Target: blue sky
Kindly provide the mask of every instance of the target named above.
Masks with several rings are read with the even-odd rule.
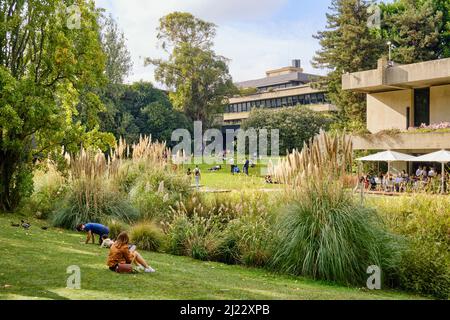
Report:
[[[153,67],[143,67],[143,57],[159,58],[165,56],[164,52],[157,47],[156,30],[159,18],[173,11],[184,11],[193,13],[197,17],[216,23],[219,27],[215,43],[216,52],[230,59],[230,71],[235,81],[241,81],[263,77],[267,69],[282,67],[290,64],[291,60],[297,58],[301,59],[305,72],[324,74],[324,70],[314,70],[310,63],[315,51],[319,48],[317,41],[311,35],[324,28],[326,21],[325,15],[332,0],[173,0],[96,0],[97,6],[105,8],[117,19],[120,27],[125,33],[134,64],[133,74],[129,77],[128,82],[145,80],[154,82]]]

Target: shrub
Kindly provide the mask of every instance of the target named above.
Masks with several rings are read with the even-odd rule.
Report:
[[[369,199],[369,204],[378,209],[387,225],[393,232],[416,240],[425,241],[429,241],[439,243],[446,247],[450,247],[450,197],[435,196],[427,195],[415,195],[412,197],[407,196],[391,198],[377,198]]]
[[[51,213],[57,208],[59,202],[64,196],[67,190],[65,183],[66,181],[62,175],[58,172],[54,166],[48,165],[45,171],[37,171],[34,176],[34,191],[32,195],[25,204],[23,210],[39,219],[47,219]]]
[[[295,106],[297,107],[283,108],[275,110],[263,109],[253,109],[248,119],[243,122],[243,129],[255,128],[257,130],[265,129],[269,130],[274,129],[280,130],[279,135],[279,150],[283,155],[287,151],[289,152],[296,148],[302,147],[304,143],[306,143],[323,129],[327,130],[330,126],[333,120],[329,115],[312,111],[304,106]]]
[[[188,217],[185,215],[178,215],[174,217],[171,223],[167,223],[167,252],[171,254],[180,256],[186,254],[186,250],[185,250],[188,238],[187,230],[190,228],[191,224]]]
[[[70,229],[75,228],[79,223],[93,222],[106,223],[112,219],[130,223],[134,221],[138,218],[138,212],[131,204],[125,195],[119,192],[109,189],[107,183],[99,181],[96,187],[92,189],[92,185],[79,179],[69,190],[67,195],[61,203],[59,208],[54,212],[52,220],[54,226]]]
[[[171,212],[170,207],[175,205],[176,202],[190,194],[190,184],[188,178],[179,175],[173,172],[167,171],[163,169],[150,169],[141,175],[136,181],[130,192],[130,197],[132,202],[140,212],[140,217],[143,219],[155,219],[160,220]]]
[[[211,215],[206,217],[202,216],[195,212],[192,216],[188,215],[185,208],[182,203],[178,210],[173,210],[174,212],[173,220],[170,222],[166,222],[167,238],[168,238],[167,247],[168,252],[177,255],[184,255],[201,260],[209,260],[214,256],[217,240],[218,231],[220,227],[220,220],[218,216]]]
[[[395,243],[390,235],[386,232],[375,210],[357,204],[345,188],[345,177],[351,167],[352,159],[352,143],[346,136],[332,136],[322,133],[300,152],[295,151],[273,169],[274,176],[286,185],[286,193],[292,198],[291,203],[284,210],[277,223],[276,247],[271,265],[278,270],[292,274],[308,276],[317,279],[334,281],[345,284],[364,284],[367,278],[366,269],[372,265],[378,265],[389,275],[395,262],[396,250],[392,250]]]
[[[411,241],[409,248],[404,252],[399,268],[399,274],[400,286],[405,289],[425,294],[431,295],[437,298],[446,299],[450,298],[450,261],[448,251],[448,247],[445,248],[435,243],[419,241]]]
[[[392,256],[388,246],[390,239],[384,231],[375,211],[355,204],[349,197],[343,197],[335,202],[326,195],[320,196],[312,193],[285,208],[284,212],[277,225],[278,239],[273,261],[273,265],[280,270],[291,274],[308,276],[317,279],[334,281],[346,284],[354,284],[361,285],[367,277],[366,272],[367,268],[372,265],[379,265],[384,271],[391,270],[392,262],[388,259]]]
[[[164,240],[164,235],[160,228],[153,223],[143,222],[145,223],[140,223],[132,227],[130,233],[130,239],[138,248],[149,251],[153,251],[157,252],[160,250]]]
[[[378,198],[369,199],[369,204],[377,208],[381,213],[387,225],[393,232],[406,238],[408,242],[398,267],[399,285],[404,289],[431,295],[440,298],[448,298],[450,287],[450,210],[450,198],[446,197],[425,195],[416,195],[412,197]]]
[[[230,264],[242,264],[252,266],[265,266],[270,259],[273,235],[272,229],[273,223],[271,215],[264,211],[260,211],[252,214],[245,214],[233,220],[229,223],[221,234],[220,241],[217,247],[215,259],[222,262]]]
[[[129,226],[122,222],[112,219],[107,223],[107,225],[110,231],[109,236],[110,239],[117,239],[118,235],[122,232],[128,231],[129,227]]]

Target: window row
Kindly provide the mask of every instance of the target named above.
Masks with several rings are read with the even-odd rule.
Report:
[[[254,108],[278,108],[299,105],[319,104],[328,103],[328,101],[324,93],[314,93],[312,94],[301,95],[281,98],[254,101],[234,104],[232,104],[226,107],[225,113],[229,113],[250,112]]]
[[[281,84],[279,85],[275,85],[264,87],[262,87],[258,88],[258,91],[261,92],[266,92],[272,90],[278,89],[289,88],[301,85],[302,83],[299,81],[293,81],[293,82]]]

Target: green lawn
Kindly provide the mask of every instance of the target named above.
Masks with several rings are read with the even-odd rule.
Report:
[[[264,167],[260,165],[249,169],[249,176],[243,175],[243,173],[232,175],[230,165],[223,165],[221,170],[214,172],[209,171],[214,165],[203,164],[199,166],[202,174],[201,183],[203,191],[210,191],[217,190],[224,191],[247,190],[273,190],[280,189],[280,185],[266,184],[262,168]],[[195,165],[186,165],[183,170],[186,171],[189,168],[194,171]],[[239,165],[240,170],[242,170],[242,165]]]
[[[387,291],[372,292],[362,289],[341,287],[295,277],[275,275],[262,270],[193,260],[189,258],[144,252],[143,255],[158,272],[153,274],[119,275],[108,270],[105,265],[107,250],[93,245],[81,244],[82,235],[55,229],[45,231],[40,228],[44,222],[31,219],[32,227],[29,231],[11,226],[10,221],[17,222],[21,217],[0,214],[0,299],[234,299],[391,299],[414,299],[419,297],[397,292]],[[81,269],[81,290],[66,289],[66,267],[77,264]]]

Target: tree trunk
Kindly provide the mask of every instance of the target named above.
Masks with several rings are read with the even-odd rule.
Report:
[[[2,157],[0,157],[0,210],[3,211],[9,212],[15,209],[17,205],[17,202],[14,195],[13,177],[17,166],[16,166],[18,158],[14,153],[8,151],[3,153]]]

